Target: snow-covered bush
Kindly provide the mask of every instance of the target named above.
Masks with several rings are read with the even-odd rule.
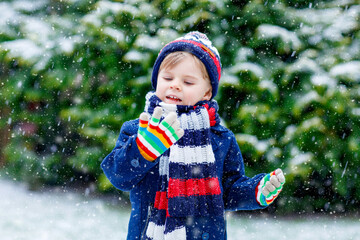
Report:
[[[216,98],[219,102],[221,119],[235,134],[243,154],[248,175],[270,171],[280,166],[287,173],[287,183],[284,192],[277,202],[279,211],[342,211],[356,207],[360,198],[359,156],[360,148],[360,81],[359,77],[360,41],[360,8],[355,1],[298,2],[280,1],[216,1],[212,0],[194,1],[150,1],[130,0],[126,1],[48,0],[34,1],[15,0],[0,2],[0,130],[5,140],[0,144],[5,166],[16,176],[33,184],[62,184],[73,181],[96,181],[99,190],[112,189],[98,166],[114,145],[123,122],[137,117],[143,109],[145,93],[151,89],[150,80],[152,65],[159,51],[164,44],[189,31],[194,30],[205,32],[219,49],[223,66],[220,92]]]

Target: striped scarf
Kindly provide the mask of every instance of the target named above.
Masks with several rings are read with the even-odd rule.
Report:
[[[185,132],[184,136],[159,158],[159,173],[160,177],[156,194],[154,205],[151,210],[149,221],[145,234],[145,239],[160,240],[181,240],[186,239],[186,224],[188,217],[205,216],[222,216],[224,213],[224,207],[219,180],[217,177],[215,159],[212,149],[210,127],[219,124],[219,118],[217,112],[218,106],[216,101],[202,101],[193,106],[183,106],[163,103],[153,92],[149,92],[146,96],[146,102],[145,111],[151,115],[156,106],[161,106],[164,110],[164,117],[170,112],[177,112],[181,127]]]

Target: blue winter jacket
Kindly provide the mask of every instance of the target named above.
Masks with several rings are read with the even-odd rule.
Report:
[[[127,240],[141,239],[148,222],[148,213],[154,203],[157,184],[159,178],[158,161],[150,162],[143,158],[138,149],[136,141],[139,119],[125,122],[120,130],[120,134],[115,147],[112,151],[102,162],[101,166],[106,176],[115,187],[123,191],[130,191],[130,199],[132,207],[128,230]],[[250,210],[263,208],[257,203],[255,195],[255,188],[260,180],[266,174],[259,174],[252,178],[245,176],[243,159],[234,135],[230,130],[219,124],[211,128],[212,135],[211,142],[215,157],[218,178],[220,182],[225,209],[230,211],[243,210]],[[187,239],[210,239],[219,240],[226,239],[226,229],[225,212],[223,217],[195,217],[190,219],[187,228]]]

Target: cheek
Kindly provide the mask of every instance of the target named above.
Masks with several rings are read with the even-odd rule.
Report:
[[[161,97],[161,93],[164,91],[161,91],[161,87],[157,87],[155,93],[158,97]]]
[[[165,100],[162,98],[164,98],[165,92],[165,88],[164,84],[162,84],[158,82],[155,92],[155,95],[161,99],[161,100]]]
[[[156,92],[160,91],[158,90],[162,88],[161,80],[160,82],[158,79],[156,87]]]

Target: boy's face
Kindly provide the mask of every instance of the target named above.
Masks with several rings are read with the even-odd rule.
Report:
[[[198,65],[195,61],[191,56],[186,56],[176,64],[160,71],[159,72],[157,80],[156,92],[155,93],[163,102],[171,104],[182,105],[194,105],[198,102],[202,100],[210,100],[212,95],[210,82],[202,77],[203,75]]]

